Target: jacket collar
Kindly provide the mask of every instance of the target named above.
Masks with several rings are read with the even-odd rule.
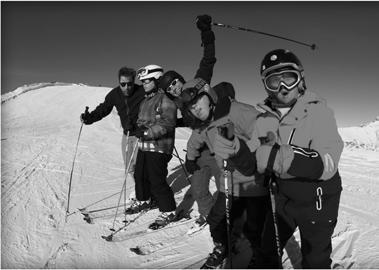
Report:
[[[256,105],[264,111],[273,115],[277,118],[284,123],[291,124],[305,117],[308,113],[308,109],[310,104],[323,103],[327,102],[316,94],[307,90],[303,95],[298,98],[297,102],[293,105],[291,109],[284,118],[281,119],[279,111],[271,107],[269,102],[267,102],[267,98],[263,103],[258,103],[260,104]]]

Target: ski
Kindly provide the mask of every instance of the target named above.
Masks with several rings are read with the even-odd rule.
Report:
[[[126,229],[129,225],[133,223],[137,220],[147,212],[149,211],[146,209],[138,213],[132,220],[125,221],[124,220],[125,224],[116,230],[112,229],[109,229],[113,232],[110,235],[106,236],[100,236],[107,241],[111,241],[113,240],[113,236],[121,231]]]

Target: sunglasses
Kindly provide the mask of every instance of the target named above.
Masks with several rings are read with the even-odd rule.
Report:
[[[291,90],[299,83],[301,79],[301,75],[298,71],[294,70],[283,70],[285,71],[276,72],[269,75],[264,78],[263,81],[266,88],[270,91],[275,92],[279,92],[281,86],[284,86],[287,90]]]
[[[127,86],[125,85],[129,86],[133,86],[134,84],[134,82],[120,82],[120,85],[123,87]]]
[[[171,91],[173,87],[175,87],[179,81],[178,77],[176,80],[175,78],[167,88],[167,91]]]

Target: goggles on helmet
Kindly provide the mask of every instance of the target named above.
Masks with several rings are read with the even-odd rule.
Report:
[[[151,73],[160,71],[163,72],[163,69],[162,68],[150,69],[142,68],[137,71],[137,77],[140,78],[145,76]]]
[[[279,92],[281,86],[284,86],[287,90],[291,90],[300,82],[301,78],[301,73],[296,70],[283,70],[285,71],[276,72],[272,73],[265,77],[264,77],[263,81],[266,88],[268,90],[272,92]]]

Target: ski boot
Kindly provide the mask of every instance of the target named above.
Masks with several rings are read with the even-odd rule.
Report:
[[[217,269],[222,267],[224,263],[227,256],[227,248],[225,244],[215,242],[214,244],[215,246],[212,253],[210,253],[206,261],[202,267],[200,268],[203,269]]]
[[[149,225],[149,229],[152,230],[156,230],[162,228],[166,226],[171,222],[175,220],[176,216],[174,211],[171,212],[161,212],[161,213],[153,223]]]

